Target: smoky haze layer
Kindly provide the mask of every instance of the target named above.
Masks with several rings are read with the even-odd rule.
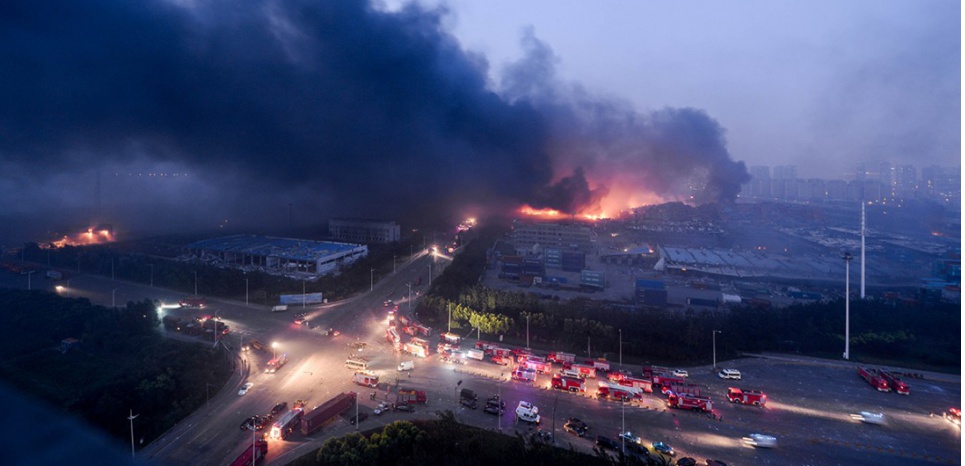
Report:
[[[33,1],[13,0],[0,4],[0,54],[5,64],[0,70],[0,168],[39,193],[20,200],[50,199],[71,189],[91,194],[92,170],[112,171],[114,167],[163,165],[184,167],[207,193],[180,207],[192,211],[185,219],[214,215],[253,223],[298,204],[312,207],[304,216],[340,215],[431,218],[455,215],[469,205],[505,210],[526,203],[573,213],[606,197],[608,177],[638,169],[640,158],[647,159],[647,174],[632,178],[639,189],[661,193],[661,187],[640,182],[666,178],[671,183],[697,174],[707,181],[708,200],[733,198],[744,170],[729,161],[719,126],[700,111],[668,110],[644,117],[631,110],[601,118],[586,118],[586,105],[613,108],[609,103],[563,91],[548,74],[527,76],[530,88],[507,97],[489,88],[485,58],[465,51],[442,26],[445,11],[409,6],[393,13],[380,11],[365,2],[219,0],[192,2],[94,0],[60,3],[54,9]],[[126,201],[162,202],[168,191],[118,194]],[[75,173],[85,174],[76,186],[60,181]],[[655,134],[637,134],[642,126],[626,118],[652,122],[642,127]],[[0,185],[0,193],[20,189]]]

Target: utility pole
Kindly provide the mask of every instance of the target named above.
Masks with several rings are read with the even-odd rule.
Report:
[[[712,334],[713,348],[713,369],[716,369],[716,335],[722,332],[718,330],[713,330]]]
[[[135,458],[134,445],[133,422],[133,418],[134,419],[140,415],[133,415],[133,411],[131,409],[130,411],[130,415],[126,418],[130,421],[131,441],[131,448],[132,460]]]
[[[370,292],[374,290],[374,268],[370,268]]]
[[[619,329],[619,363],[621,370],[623,369],[622,358],[622,329]]]
[[[447,333],[451,333],[451,303],[447,303],[448,317],[448,322]]]
[[[116,306],[116,298],[115,300],[117,288],[116,288],[112,290],[112,308],[115,308]]]
[[[850,328],[849,315],[850,297],[849,266],[852,256],[849,252],[845,252],[842,257],[844,259],[846,267],[846,286],[845,301],[846,305],[845,309],[846,313],[845,344],[845,349],[843,355],[843,359],[848,360],[849,358]]]
[[[249,279],[245,278],[244,280],[246,284],[246,306],[248,306],[249,302]]]
[[[393,255],[393,274],[396,273],[396,255]]]

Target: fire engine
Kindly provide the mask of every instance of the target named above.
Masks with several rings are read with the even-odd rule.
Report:
[[[642,390],[638,388],[625,386],[609,382],[599,381],[597,395],[598,397],[622,401],[626,402],[633,398],[642,398]]]
[[[689,409],[704,412],[711,412],[713,408],[711,400],[708,398],[700,397],[685,393],[680,393],[680,394],[670,391],[668,394],[668,398],[667,402],[670,407],[677,409]]]
[[[371,371],[367,370],[362,370],[354,372],[353,380],[356,384],[373,388],[377,388],[379,381],[379,376],[375,373]]]
[[[764,392],[756,390],[745,390],[738,388],[732,387],[728,388],[727,397],[730,402],[764,407],[768,398]]]
[[[563,390],[567,390],[573,392],[585,392],[585,379],[573,377],[562,376],[556,373],[551,381],[551,386],[556,389]]]
[[[872,368],[858,367],[858,375],[867,382],[881,392],[887,392],[891,391],[888,381],[883,378],[878,370]]]

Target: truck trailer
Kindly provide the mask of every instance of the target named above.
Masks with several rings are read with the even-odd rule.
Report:
[[[293,408],[293,409],[284,414],[280,419],[273,424],[269,436],[274,439],[285,439],[297,428],[302,418],[303,412],[302,408]]]
[[[320,406],[307,413],[302,417],[301,430],[303,435],[309,435],[317,430],[326,423],[333,418],[339,416],[355,404],[357,400],[357,394],[354,392],[345,392],[337,395]]]

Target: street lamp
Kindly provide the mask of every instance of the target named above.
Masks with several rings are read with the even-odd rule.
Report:
[[[131,410],[129,411],[130,415],[126,418],[130,421],[131,441],[131,449],[132,459],[134,459],[135,455],[134,448],[134,444],[133,423],[133,419],[134,419],[140,415],[133,415],[133,411]]]
[[[716,369],[716,335],[723,332],[717,330],[713,330],[712,332],[713,348],[713,369]]]
[[[448,317],[448,324],[447,333],[451,333],[451,303],[447,303]]]
[[[843,355],[843,359],[848,360],[849,358],[849,344],[850,332],[849,311],[850,301],[849,264],[853,257],[849,252],[845,252],[842,257],[844,259],[846,267],[846,285],[845,302],[846,304],[845,309],[846,313],[845,332],[845,349]]]
[[[619,329],[619,344],[618,342],[619,348],[619,363],[621,370],[623,369],[622,364],[622,329]]]
[[[271,347],[272,345],[273,355],[273,360],[276,356],[276,350],[278,346],[278,343],[276,342],[272,342]]]
[[[246,306],[248,306],[249,302],[249,279],[245,278],[244,280],[246,284]]]
[[[374,268],[370,268],[370,291],[373,291],[374,289]]]
[[[432,278],[432,262],[430,261],[429,265],[428,263],[429,272],[429,276],[428,285],[431,286]]]
[[[393,255],[393,274],[396,273],[396,255]]]

